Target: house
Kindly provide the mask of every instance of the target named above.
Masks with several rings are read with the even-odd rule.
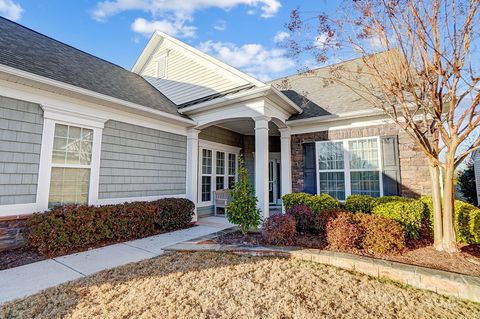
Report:
[[[352,194],[419,196],[430,191],[426,161],[410,139],[381,113],[371,108],[346,88],[338,85],[321,86],[322,75],[328,68],[315,70],[308,77],[298,74],[266,84],[164,33],[155,32],[130,71],[55,40],[6,19],[0,18],[0,218],[4,220],[45,210],[56,205],[70,203],[98,205],[178,196],[190,198],[197,206],[195,218],[213,213],[213,191],[230,187],[236,181],[239,157],[242,153],[263,214],[267,218],[271,207],[280,207],[282,194],[293,192],[327,193],[341,200]],[[282,86],[289,81],[288,89]]]
[[[476,188],[477,194],[477,202],[480,206],[480,151],[478,150],[477,150],[472,153],[472,159],[474,167],[475,179]]]

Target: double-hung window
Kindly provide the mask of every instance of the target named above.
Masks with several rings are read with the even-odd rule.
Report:
[[[229,153],[228,156],[228,188],[232,188],[234,186],[236,179],[237,155],[236,157],[236,154]]]
[[[340,200],[345,200],[346,196],[354,194],[367,195],[378,197],[382,195],[381,167],[379,137],[336,141],[327,141],[317,142],[316,148],[317,156],[317,168],[318,172],[317,177],[318,193],[326,193]]]
[[[225,152],[221,152],[217,151],[216,154],[216,190],[224,189],[225,187]]]
[[[67,204],[86,204],[88,200],[89,187],[92,155],[93,135],[93,130],[91,129],[67,125],[55,123],[52,157],[49,198],[48,203],[49,207]]]

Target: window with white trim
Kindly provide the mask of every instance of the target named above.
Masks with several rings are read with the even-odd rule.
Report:
[[[232,153],[225,150],[216,150],[213,148],[201,148],[201,152],[202,156],[201,160],[200,177],[200,192],[199,196],[202,203],[211,202],[213,191],[223,189],[232,188],[237,179],[237,173],[238,157],[236,153]]]
[[[317,189],[318,193],[326,193],[340,200],[344,200],[347,196],[355,194],[362,195],[369,195],[374,197],[378,197],[383,195],[381,176],[380,141],[378,137],[368,138],[335,141],[327,141],[317,142],[316,146],[317,158]]]
[[[50,207],[67,204],[86,204],[88,199],[91,165],[93,138],[93,129],[67,125],[57,123],[55,125],[52,157],[50,187],[48,205]]]

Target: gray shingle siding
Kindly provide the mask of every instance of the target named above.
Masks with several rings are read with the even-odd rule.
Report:
[[[205,140],[222,144],[239,147],[243,147],[243,135],[223,128],[215,126],[211,126],[202,130],[199,135],[199,139]]]
[[[111,120],[106,122],[102,137],[100,171],[99,188],[99,199],[124,198],[182,194],[186,193],[186,137],[184,136]]]
[[[0,96],[0,205],[35,203],[36,196],[43,125],[43,111],[38,104],[22,101]]]

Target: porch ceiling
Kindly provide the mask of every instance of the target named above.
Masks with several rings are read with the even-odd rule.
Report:
[[[243,135],[255,135],[255,122],[251,119],[235,119],[235,120],[218,123],[217,126],[239,133]],[[280,132],[277,126],[274,122],[269,122],[269,136],[280,136]]]

